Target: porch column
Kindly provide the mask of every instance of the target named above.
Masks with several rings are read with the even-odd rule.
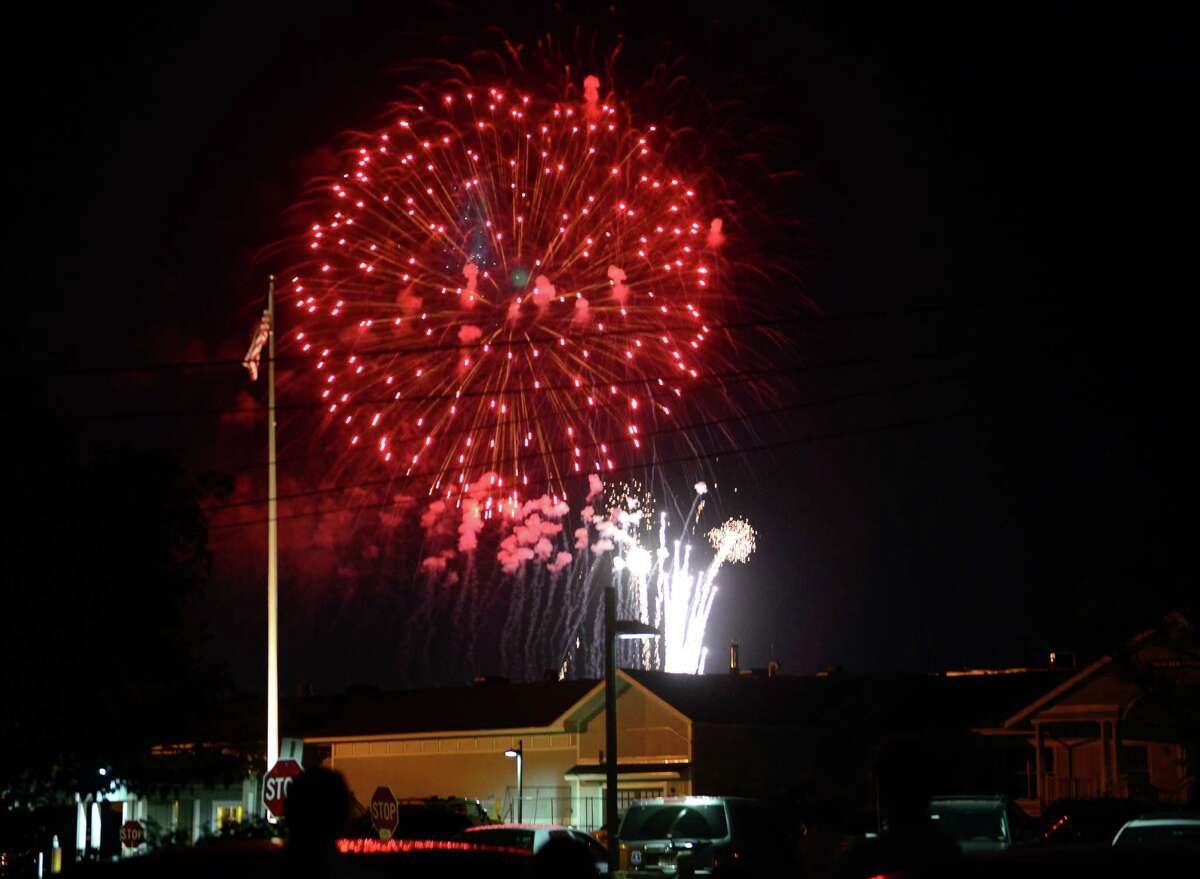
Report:
[[[1120,779],[1121,777],[1119,765],[1119,738],[1118,719],[1114,718],[1111,722],[1111,729],[1110,733],[1109,746],[1111,750],[1111,763],[1114,793],[1121,795],[1128,796],[1128,790],[1121,794],[1120,789]]]
[[[1041,725],[1035,721],[1035,746],[1036,768],[1036,786],[1035,790],[1038,801],[1041,805],[1045,806],[1044,793],[1043,770],[1043,743]]]
[[[1074,746],[1067,743],[1065,747],[1067,759],[1068,796],[1073,799],[1077,797],[1075,778],[1074,774],[1073,757]]]
[[[1100,750],[1100,763],[1099,796],[1104,797],[1108,796],[1110,791],[1108,749],[1108,737],[1106,733],[1106,723],[1102,718],[1099,722],[1099,733],[1098,742]]]

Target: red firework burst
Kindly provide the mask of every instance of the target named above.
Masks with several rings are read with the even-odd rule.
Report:
[[[729,270],[721,254],[722,222],[706,199],[704,175],[684,171],[686,157],[670,157],[671,134],[656,124],[635,125],[614,100],[601,98],[598,79],[586,79],[582,101],[548,101],[507,86],[425,89],[396,109],[387,128],[359,139],[345,173],[318,192],[304,242],[305,258],[289,276],[294,345],[311,357],[330,425],[337,425],[344,448],[427,484],[429,492],[451,500],[482,480],[492,487],[488,509],[514,509],[525,494],[561,491],[568,476],[606,472],[644,461],[658,431],[676,424],[685,400],[717,363],[727,369],[732,352],[708,351]]]

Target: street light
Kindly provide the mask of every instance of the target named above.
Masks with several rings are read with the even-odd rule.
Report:
[[[616,641],[654,637],[661,634],[650,625],[639,621],[618,621],[616,617],[617,591],[615,582],[610,582],[605,588],[605,645],[606,657],[605,680],[605,706],[606,722],[605,745],[606,777],[605,818],[608,855],[608,875],[615,876],[619,868],[619,854],[617,814],[617,788],[618,780],[617,757],[616,692]]]
[[[518,740],[518,744],[516,748],[509,748],[504,752],[506,757],[515,758],[517,762],[517,780],[518,784],[517,799],[517,810],[516,819],[518,824],[522,823],[523,819],[523,740]]]

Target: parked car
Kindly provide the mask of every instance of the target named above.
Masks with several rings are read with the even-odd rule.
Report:
[[[1047,807],[1041,817],[1041,832],[1044,843],[1050,845],[1110,845],[1116,833],[1126,822],[1146,814],[1148,808],[1146,804],[1133,800],[1109,798],[1088,800],[1059,800]]]
[[[608,874],[607,851],[597,840],[585,832],[561,825],[515,824],[497,824],[472,827],[461,833],[457,839],[467,842],[519,849],[535,855],[550,840],[558,838],[569,838],[586,847],[596,863],[598,872]]]
[[[930,800],[930,818],[941,833],[954,839],[964,854],[998,852],[1034,842],[1036,838],[1036,825],[1025,813],[1005,796],[937,796]]]
[[[622,867],[630,877],[670,875],[767,875],[779,871],[794,872],[798,864],[799,842],[805,827],[784,809],[765,802],[733,797],[694,797],[688,796],[637,801],[628,808],[620,824],[619,835]]]
[[[1200,854],[1200,813],[1181,813],[1177,814],[1162,814],[1134,819],[1123,825],[1112,840],[1113,848],[1122,849],[1168,851]]]

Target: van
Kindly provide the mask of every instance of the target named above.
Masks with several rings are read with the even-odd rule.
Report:
[[[698,797],[689,796],[642,800],[630,805],[621,822],[619,832],[621,866],[628,877],[769,875],[777,871],[793,872],[798,864],[798,840],[806,829],[798,820],[792,821],[787,809],[757,800],[733,797]]]

